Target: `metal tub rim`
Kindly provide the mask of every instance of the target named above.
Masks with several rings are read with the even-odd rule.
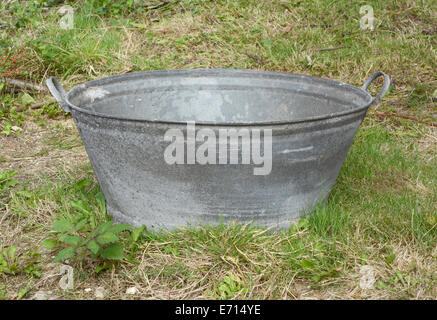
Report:
[[[186,121],[151,119],[138,119],[107,114],[100,113],[77,106],[70,101],[69,97],[83,89],[93,86],[100,86],[116,82],[131,80],[149,75],[192,75],[196,73],[200,75],[209,75],[211,76],[223,74],[251,77],[249,76],[279,77],[285,80],[298,78],[317,82],[339,87],[356,92],[358,94],[366,97],[367,101],[364,105],[354,107],[350,109],[321,115],[292,120],[262,121],[227,122],[204,121],[196,121],[196,124],[208,126],[264,126],[287,125],[298,123],[314,122],[324,120],[338,118],[367,110],[371,106],[377,103],[385,94],[388,90],[390,83],[389,77],[384,73],[379,71],[371,75],[361,88],[339,81],[326,78],[291,73],[253,70],[239,69],[205,68],[200,68],[196,69],[178,69],[160,70],[142,71],[106,77],[86,82],[66,92],[56,79],[52,77],[47,80],[47,85],[51,92],[64,110],[69,113],[72,110],[82,113],[101,118],[106,118],[125,121],[174,125],[186,124]],[[366,89],[373,81],[380,76],[384,76],[384,83],[382,88],[376,96],[372,97]]]

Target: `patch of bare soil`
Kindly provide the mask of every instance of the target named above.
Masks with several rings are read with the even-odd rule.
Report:
[[[21,133],[9,135],[11,136],[0,135],[0,171],[5,171],[16,170],[18,172],[14,178],[19,180],[26,181],[37,179],[43,173],[51,175],[60,167],[75,165],[89,161],[86,152],[72,118],[64,120],[47,120],[47,127],[41,127],[31,120],[24,123]],[[75,144],[62,144],[64,140],[75,141]]]

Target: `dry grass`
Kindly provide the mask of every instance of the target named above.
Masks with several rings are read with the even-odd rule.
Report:
[[[22,134],[8,136],[0,135],[0,156],[3,160],[0,164],[0,171],[18,170],[18,174],[14,177],[24,180],[38,179],[43,171],[50,176],[56,173],[60,167],[65,168],[69,167],[73,164],[88,162],[87,156],[79,135],[72,119],[66,120],[50,120],[50,124],[43,129],[34,122],[25,122]],[[62,149],[51,146],[50,142],[57,142],[61,136],[64,141],[59,141],[59,144],[64,143],[72,142],[75,147],[67,149]],[[68,131],[66,134],[61,131]]]
[[[19,261],[25,261],[28,253],[36,247],[40,253],[40,278],[21,272],[13,276],[0,274],[0,296],[8,299],[31,298],[37,293],[46,293],[46,298],[69,299],[95,299],[95,288],[105,288],[105,299],[204,299],[208,298],[255,299],[436,299],[437,259],[436,169],[437,129],[410,120],[367,116],[359,132],[325,210],[311,217],[289,232],[278,234],[239,225],[183,230],[161,235],[148,234],[135,244],[124,235],[125,251],[129,258],[96,275],[94,271],[99,262],[87,257],[78,261],[67,261],[75,270],[74,290],[64,291],[58,286],[60,264],[52,263],[54,253],[40,247],[40,242],[50,234],[52,222],[59,216],[72,214],[69,202],[77,196],[71,189],[76,182],[86,178],[97,184],[73,120],[58,114],[50,120],[53,103],[38,113],[24,111],[22,124],[18,124],[19,114],[14,111],[22,93],[9,95],[4,91],[0,101],[8,113],[0,117],[22,127],[21,134],[0,135],[0,172],[17,170],[18,185],[8,189],[0,204],[0,247],[18,246]],[[359,7],[349,2],[328,5],[324,1],[308,2],[250,1],[201,2],[186,1],[187,5],[174,6],[169,13],[156,12],[112,19],[77,10],[76,29],[62,32],[57,26],[56,7],[32,15],[25,28],[8,28],[8,34],[16,47],[25,46],[28,59],[21,61],[21,68],[29,72],[22,77],[40,83],[50,75],[58,76],[67,89],[82,82],[108,75],[141,70],[208,67],[255,69],[298,73],[326,77],[360,86],[373,71],[382,70],[392,75],[393,85],[389,94],[372,111],[411,115],[425,122],[436,121],[437,113],[434,92],[436,86],[435,31],[436,17],[431,1],[372,2],[377,20],[374,32],[359,30]],[[373,267],[376,280],[373,289],[360,289],[362,265]],[[33,95],[36,101],[47,101],[48,94]],[[134,295],[126,294],[126,289],[134,286],[140,291]],[[9,11],[2,11],[5,22],[14,17]],[[234,286],[230,294],[224,290],[225,286]],[[27,293],[21,297],[19,291],[27,286]],[[379,82],[371,90],[376,93]]]

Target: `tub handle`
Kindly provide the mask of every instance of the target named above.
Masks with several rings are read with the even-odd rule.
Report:
[[[61,85],[54,77],[50,77],[46,82],[46,84],[50,92],[59,104],[60,106],[65,112],[70,113],[70,108],[67,102],[66,97],[67,93],[63,87]]]
[[[381,76],[385,77],[384,78],[384,82],[382,88],[379,92],[372,100],[370,104],[370,105],[374,105],[378,103],[384,96],[387,92],[389,88],[390,84],[390,78],[388,75],[381,71],[377,71],[368,78],[364,84],[363,83],[362,89],[366,91],[370,84],[377,78]]]

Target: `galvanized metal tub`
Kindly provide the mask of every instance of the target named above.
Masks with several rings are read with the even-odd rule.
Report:
[[[117,221],[137,226],[144,225],[152,229],[171,229],[187,225],[207,224],[231,221],[252,222],[256,225],[287,227],[295,220],[312,211],[318,204],[326,199],[336,179],[356,133],[370,106],[378,102],[389,89],[390,78],[382,72],[374,73],[361,88],[332,80],[293,74],[227,69],[195,69],[140,72],[104,78],[79,85],[67,93],[53,77],[47,81],[48,88],[64,110],[71,113],[82,138],[90,160],[106,200],[108,213]],[[256,175],[254,169],[261,166],[252,161],[243,165],[243,138],[232,143],[217,138],[224,132],[243,133],[248,130],[254,139],[256,130],[261,131],[259,140],[261,151],[267,144],[268,133],[271,129],[271,170],[263,175]],[[189,148],[197,150],[207,139],[189,140],[193,123],[196,133],[210,131],[216,135],[217,161],[204,164],[189,158]],[[165,135],[179,130],[185,136],[183,164],[169,164],[164,155],[170,144],[177,141],[164,140]],[[384,85],[375,99],[365,89],[379,76],[384,76]],[[231,163],[229,149],[227,159],[219,159],[226,145],[238,153],[239,164]],[[213,148],[203,155],[213,154]]]

